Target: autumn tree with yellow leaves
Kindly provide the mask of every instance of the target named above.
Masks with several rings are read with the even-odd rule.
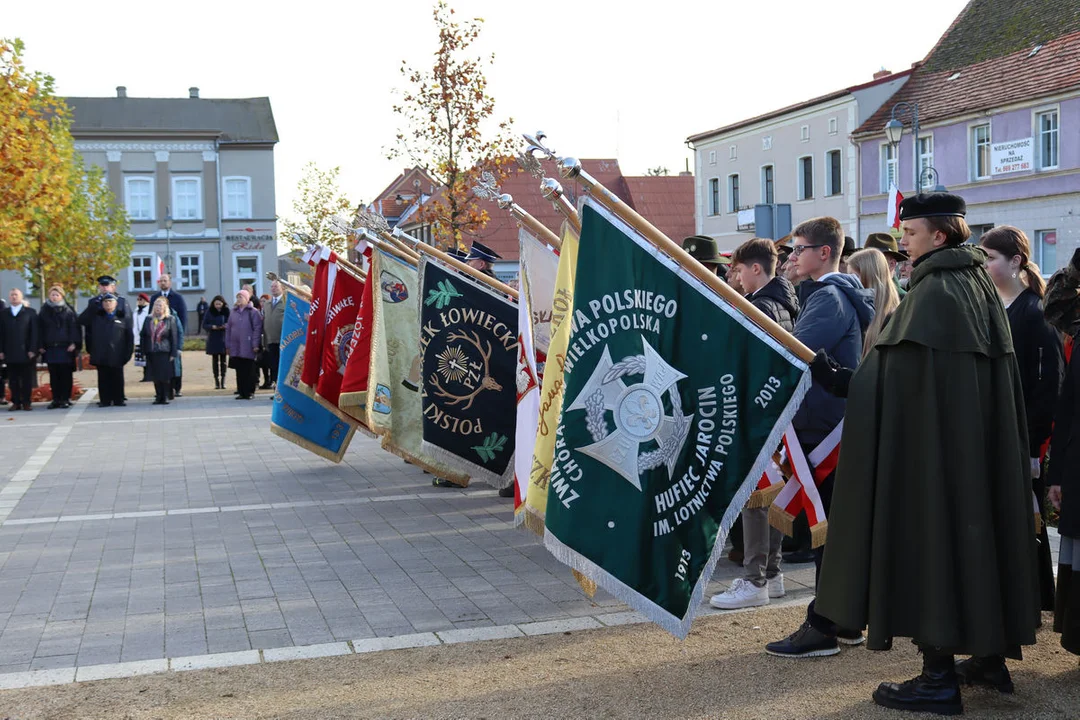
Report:
[[[100,169],[86,169],[76,150],[70,133],[71,113],[64,101],[54,95],[54,80],[45,73],[27,70],[22,58],[24,46],[20,40],[0,39],[0,269],[25,271],[41,289],[59,282],[70,290],[92,290],[97,276],[127,267],[133,242],[124,211],[120,208]]]
[[[395,145],[389,152],[390,159],[406,156],[415,164],[423,166],[442,187],[423,207],[419,220],[431,224],[436,243],[442,247],[456,246],[479,232],[489,219],[487,211],[470,190],[483,170],[491,171],[498,179],[505,178],[517,144],[510,131],[512,120],[496,121],[494,98],[489,94],[483,68],[494,63],[494,54],[486,59],[469,55],[469,50],[478,37],[483,21],[480,17],[459,23],[447,3],[439,1],[432,14],[440,37],[432,68],[426,71],[410,68],[403,60],[401,72],[410,85],[393,109],[405,122],[406,127],[398,132]]]

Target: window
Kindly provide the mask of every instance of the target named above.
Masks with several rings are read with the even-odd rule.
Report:
[[[178,253],[178,263],[180,287],[181,290],[195,289],[203,289],[202,277],[202,253]]]
[[[774,170],[772,164],[761,168],[761,195],[763,204],[774,204]]]
[[[252,286],[257,294],[259,293],[261,272],[261,259],[259,255],[234,255],[234,275],[235,285],[233,293],[239,292],[243,285],[247,284]]]
[[[708,161],[710,165],[716,165],[716,152],[717,151],[713,150],[709,152]]]
[[[125,180],[125,204],[130,220],[151,221],[155,218],[153,179],[151,176],[127,176]]]
[[[800,131],[800,137],[802,142],[808,142],[810,138],[810,132],[809,125],[802,125]]]
[[[811,156],[805,156],[798,159],[798,200],[805,200],[812,199],[814,195],[813,186],[813,160]]]
[[[835,117],[829,119],[828,124],[828,132],[831,136],[837,134],[838,130],[838,121]]]
[[[1056,230],[1036,230],[1035,234],[1036,238],[1036,246],[1034,249],[1036,263],[1039,267],[1041,272],[1044,276],[1048,276],[1058,269],[1058,265],[1056,251]]]
[[[738,174],[733,174],[728,177],[728,198],[729,212],[735,213],[739,210],[740,204],[740,179]]]
[[[737,160],[737,145],[730,145],[729,148],[729,160]]]
[[[1053,169],[1058,167],[1059,134],[1058,129],[1058,112],[1056,110],[1038,114],[1037,119],[1038,135],[1039,169]]]
[[[842,193],[842,170],[841,166],[842,158],[842,154],[840,150],[831,150],[826,153],[826,162],[825,166],[826,176],[826,196],[838,195]]]
[[[896,184],[898,187],[898,160],[895,146],[884,142],[881,146],[881,176],[880,192],[885,193],[889,193],[891,185]]]
[[[717,215],[720,213],[719,200],[719,178],[711,178],[709,181],[709,215]]]
[[[771,150],[772,146],[772,139],[771,135],[769,136],[762,136],[762,150],[765,151]]]
[[[201,178],[194,176],[182,176],[172,178],[172,186],[173,195],[171,211],[174,220],[198,220],[202,218],[201,197]]]
[[[989,124],[972,127],[972,141],[973,175],[976,180],[990,177],[991,169],[991,158],[990,147],[991,129]]]
[[[919,183],[921,188],[923,175],[927,169],[933,167],[933,135],[919,137],[918,150],[918,161]]]
[[[227,177],[223,179],[224,191],[224,218],[229,219],[243,219],[252,217],[251,203],[250,178],[246,177]]]
[[[153,290],[152,283],[152,271],[153,255],[131,255],[131,265],[129,269],[129,286],[132,291],[144,291]]]

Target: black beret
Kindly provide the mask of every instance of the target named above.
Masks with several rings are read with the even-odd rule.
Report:
[[[966,217],[966,203],[962,197],[950,193],[936,192],[934,193],[922,193],[906,198],[900,203],[899,212],[901,221],[912,219],[930,217]]]
[[[108,285],[116,283],[116,279],[111,276],[107,275],[103,275],[98,278],[96,282],[100,285]]]

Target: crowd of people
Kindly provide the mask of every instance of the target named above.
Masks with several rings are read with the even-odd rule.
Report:
[[[78,315],[61,285],[50,286],[40,311],[33,309],[17,287],[9,290],[7,304],[0,300],[0,405],[10,405],[10,411],[32,411],[32,394],[39,364],[46,364],[52,396],[48,409],[71,407],[75,371],[83,351],[97,372],[98,407],[121,407],[126,405],[124,369],[130,362],[143,369],[142,382],[153,382],[155,392],[154,404],[166,405],[182,394],[183,365],[182,358],[189,313],[183,295],[173,290],[170,275],[162,274],[158,291],[151,295],[139,293],[133,308],[116,291],[116,279],[107,275],[98,278],[98,293]],[[275,281],[261,304],[250,285],[242,286],[232,306],[220,295],[207,304],[203,298],[197,307],[199,331],[206,330],[206,353],[210,355],[216,389],[225,389],[227,367],[235,370],[237,399],[252,399],[257,389],[272,389],[276,384],[284,303],[281,285]],[[10,385],[10,404],[6,397],[4,384]],[[259,369],[264,375],[259,386]]]
[[[1031,257],[1030,240],[1011,225],[992,228],[972,243],[962,197],[934,192],[905,199],[900,206],[901,242],[884,233],[872,235],[860,251],[834,218],[812,218],[793,229],[788,247],[758,238],[745,243],[726,259],[708,237],[687,238],[683,247],[711,266],[762,311],[817,354],[811,367],[814,382],[792,423],[807,456],[843,421],[838,466],[816,486],[827,515],[827,543],[813,551],[818,590],[802,625],[786,638],[766,644],[767,654],[787,658],[827,657],[839,653],[843,644],[888,650],[895,638],[911,638],[923,656],[923,672],[905,683],[882,683],[873,694],[875,703],[890,708],[952,715],[962,712],[961,685],[983,685],[1008,694],[1014,689],[1005,658],[1021,659],[1021,646],[1034,644],[1043,611],[1051,611],[1064,649],[1080,655],[1080,544],[1080,395],[1077,390],[1080,363],[1066,363],[1074,337],[1080,332],[1080,253],[1047,284]],[[780,532],[770,526],[763,507],[743,510],[739,543],[745,575],[709,602],[722,609],[761,606],[784,594]],[[1058,512],[1061,542],[1056,582],[1046,527],[1049,501]]]

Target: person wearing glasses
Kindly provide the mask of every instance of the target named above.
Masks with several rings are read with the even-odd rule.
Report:
[[[856,368],[862,355],[864,334],[874,317],[873,292],[864,288],[857,275],[842,274],[838,270],[845,241],[844,231],[839,221],[829,216],[806,220],[793,230],[791,262],[795,265],[797,274],[806,277],[800,290],[803,305],[795,324],[794,336],[813,351],[822,350],[845,367]],[[766,652],[771,655],[789,658],[821,657],[840,653],[838,641],[852,646],[864,641],[861,628],[839,629],[828,619],[817,614],[811,602],[806,620],[799,629],[785,639],[767,644]],[[817,384],[811,387],[791,423],[804,452],[808,454],[831,433],[844,418],[846,401]],[[817,486],[827,516],[833,492],[833,472]],[[816,570],[820,573],[823,548],[815,548],[814,555]]]

